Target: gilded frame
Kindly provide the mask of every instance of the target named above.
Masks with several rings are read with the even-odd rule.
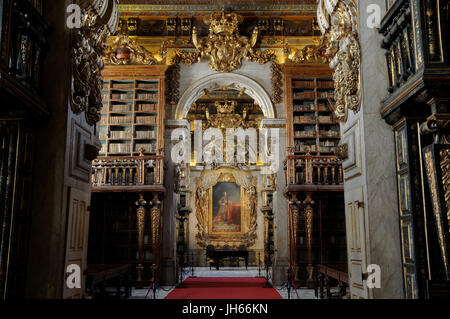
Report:
[[[214,245],[218,250],[227,244],[231,249],[235,249],[244,244],[248,248],[254,245],[257,237],[256,231],[257,227],[257,203],[256,180],[250,172],[228,167],[222,167],[214,170],[207,170],[203,171],[200,177],[196,179],[195,201],[197,222],[197,232],[196,239],[198,246],[205,248],[209,245]],[[241,189],[241,230],[239,233],[235,232],[230,233],[226,232],[212,232],[212,189],[218,182],[232,182],[237,184]]]

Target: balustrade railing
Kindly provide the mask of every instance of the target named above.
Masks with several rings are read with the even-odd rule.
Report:
[[[286,160],[286,179],[287,185],[343,185],[343,171],[341,161],[334,156],[312,156],[308,155],[302,156],[289,155]]]
[[[92,187],[111,186],[133,186],[156,185],[163,185],[163,156],[137,156],[135,157],[106,157],[98,158],[93,161],[92,178]]]

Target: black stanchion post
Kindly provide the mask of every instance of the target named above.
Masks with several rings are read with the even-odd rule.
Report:
[[[192,251],[191,256],[191,278],[196,278],[196,276],[194,274],[194,254]]]
[[[291,271],[289,267],[288,271],[288,275],[287,280],[288,280],[287,285],[288,299],[290,299],[290,292],[292,287],[291,284]]]
[[[157,268],[155,265],[153,268],[153,299],[156,299],[156,293],[158,286],[157,286],[158,284],[156,275],[157,273]]]

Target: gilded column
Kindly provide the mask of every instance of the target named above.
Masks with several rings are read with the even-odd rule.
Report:
[[[144,241],[145,219],[145,208],[144,206],[148,203],[144,199],[144,194],[140,192],[139,196],[139,200],[135,202],[137,207],[137,221],[138,243],[138,266],[136,267],[138,276],[137,281],[140,282],[142,281],[142,276],[144,267],[143,266],[143,251]]]
[[[313,222],[313,212],[314,214],[313,208],[314,202],[311,197],[311,194],[307,194],[307,196],[303,203],[306,205],[304,211],[305,226],[307,246],[308,256],[308,262],[307,271],[308,275],[307,282],[309,284],[313,283],[313,275],[312,254],[312,244]]]
[[[156,192],[154,195],[152,202],[153,206],[151,210],[151,217],[152,239],[152,265],[154,269],[159,266],[160,256],[160,241],[161,233],[160,235],[161,223],[161,216],[160,201]]]
[[[291,204],[290,211],[289,209],[290,215],[289,227],[290,237],[290,263],[291,271],[294,277],[294,280],[297,281],[298,279],[298,262],[297,257],[298,257],[297,253],[298,249],[297,243],[298,231],[298,226],[299,212],[300,208],[297,202],[297,198],[298,197],[294,196],[294,200]]]

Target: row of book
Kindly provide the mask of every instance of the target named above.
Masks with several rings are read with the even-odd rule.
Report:
[[[110,116],[110,124],[131,124],[133,118],[130,116]]]
[[[309,104],[307,105],[294,105],[293,110],[297,112],[298,111],[315,111],[315,104]]]
[[[110,138],[117,139],[131,139],[132,137],[132,132],[130,131],[110,131]]]
[[[137,106],[136,104],[135,110],[139,112],[154,112],[158,110],[158,104],[138,104]]]
[[[141,124],[156,124],[157,122],[157,116],[136,116],[136,123]]]
[[[110,143],[109,146],[109,152],[112,153],[130,153],[131,151],[131,146],[133,146],[129,143]]]
[[[314,89],[314,81],[300,81],[296,80],[298,81],[293,81],[293,88],[308,89]]]
[[[296,92],[298,93],[294,93],[294,99],[307,99],[314,100],[315,98],[315,92]],[[325,92],[320,92],[323,93],[327,93]]]
[[[316,135],[314,130],[298,130],[294,132],[294,135],[297,137],[315,137],[315,135]]]
[[[112,89],[126,90],[130,90],[134,89],[134,82],[128,82],[124,83],[112,83],[111,88]],[[157,83],[138,82],[136,87],[139,89],[158,89],[158,83]],[[105,91],[110,89],[109,84],[110,83],[104,83],[102,89],[103,90]]]
[[[315,123],[316,119],[316,117],[314,116],[295,116],[294,115],[293,120],[295,124],[308,123]]]
[[[158,89],[158,83],[152,83],[142,82],[138,82],[137,87],[137,88],[148,89]]]
[[[325,141],[319,142],[319,146],[324,147],[336,147],[337,143],[338,142],[332,141],[326,140],[328,141]]]
[[[126,104],[121,104],[119,105],[115,104],[110,106],[112,107],[110,108],[111,112],[131,112],[132,108],[132,105]]]
[[[153,139],[157,137],[157,131],[136,131],[136,138],[144,139],[148,138],[149,139]]]
[[[114,100],[126,100],[133,99],[134,97],[134,93],[130,92],[128,93],[112,93],[111,95],[111,99]]]
[[[134,87],[134,83],[113,83],[112,86],[113,89],[133,89]]]
[[[333,99],[334,97],[334,92],[318,92],[318,98],[325,99],[329,99],[327,98]]]
[[[334,116],[327,116],[319,115],[319,123],[326,123],[335,122],[336,120]]]
[[[109,134],[109,138],[112,139],[130,139],[134,136],[133,135],[131,131],[111,131]],[[141,139],[155,139],[157,136],[157,131],[136,131],[136,138]],[[99,137],[101,140],[105,140],[108,136],[108,132],[100,132]]]
[[[339,131],[331,130],[322,130],[319,132],[320,136],[327,137],[340,137],[340,133]]]
[[[327,111],[329,112],[330,110],[325,103],[319,103],[318,106],[318,110],[322,112],[326,112]]]
[[[317,88],[322,89],[333,89],[334,87],[334,82],[332,81],[318,81],[317,84]]]
[[[157,100],[158,98],[158,94],[156,93],[137,93],[136,96],[137,99],[146,100]]]

